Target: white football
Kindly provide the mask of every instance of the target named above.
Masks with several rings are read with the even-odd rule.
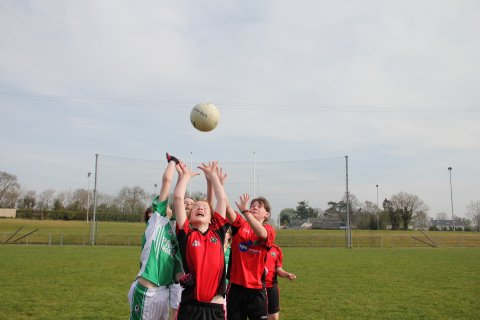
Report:
[[[220,119],[220,115],[218,110],[214,104],[208,102],[204,102],[196,105],[192,110],[190,116],[190,120],[193,126],[198,130],[203,132],[207,132],[215,129]]]

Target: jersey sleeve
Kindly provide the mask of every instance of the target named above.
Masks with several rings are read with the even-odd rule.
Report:
[[[159,200],[159,196],[158,196],[152,200],[152,211],[154,212],[158,212],[161,216],[166,217],[166,210],[168,202],[168,200],[162,201]]]
[[[241,227],[246,221],[237,211],[236,215],[236,219],[231,223],[232,231],[232,235],[234,235]]]
[[[277,247],[278,252],[278,256],[276,262],[276,267],[280,268],[283,267],[283,253],[281,249],[279,248],[281,247]]]
[[[182,229],[179,228],[178,224],[175,224],[176,232],[177,236],[180,232],[185,232],[183,233],[188,234],[190,230],[190,225],[188,217],[185,221]]]
[[[184,270],[182,264],[182,260],[180,250],[177,250],[177,251],[174,257],[174,264],[175,262],[174,269],[174,278],[175,280],[175,275],[180,272],[183,272]]]
[[[263,225],[267,232],[267,238],[264,243],[265,246],[269,248],[273,246],[276,234],[274,229],[271,225],[267,224]]]
[[[180,259],[181,263],[180,264],[182,269],[185,273],[189,273],[190,272],[187,264],[186,255],[187,248],[188,236],[190,232],[190,224],[188,219],[186,219],[183,228],[179,228],[178,224],[176,224],[176,235],[178,243],[180,255]],[[177,265],[176,268],[178,267]]]
[[[230,226],[229,222],[226,219],[216,212],[215,212],[212,219],[210,228],[216,232],[220,235],[222,241],[224,241],[225,235],[227,231]]]

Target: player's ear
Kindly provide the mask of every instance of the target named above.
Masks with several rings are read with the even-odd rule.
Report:
[[[272,213],[268,212],[267,211],[266,216],[264,220],[264,222],[267,222],[270,218],[271,214]]]

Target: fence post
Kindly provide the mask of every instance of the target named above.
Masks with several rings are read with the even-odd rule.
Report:
[[[61,234],[60,244],[62,247],[63,243],[63,234]]]
[[[48,245],[51,246],[51,234],[50,232],[49,237]]]

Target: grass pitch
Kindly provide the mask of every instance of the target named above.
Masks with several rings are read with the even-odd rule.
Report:
[[[284,269],[296,274],[298,278],[293,283],[281,278],[281,319],[477,319],[480,294],[480,249],[476,248],[366,248],[362,249],[326,248],[284,248]],[[2,299],[0,306],[0,318],[29,319],[124,319],[128,317],[127,291],[139,267],[140,247],[102,246],[45,246],[1,245],[0,250],[0,295]]]

